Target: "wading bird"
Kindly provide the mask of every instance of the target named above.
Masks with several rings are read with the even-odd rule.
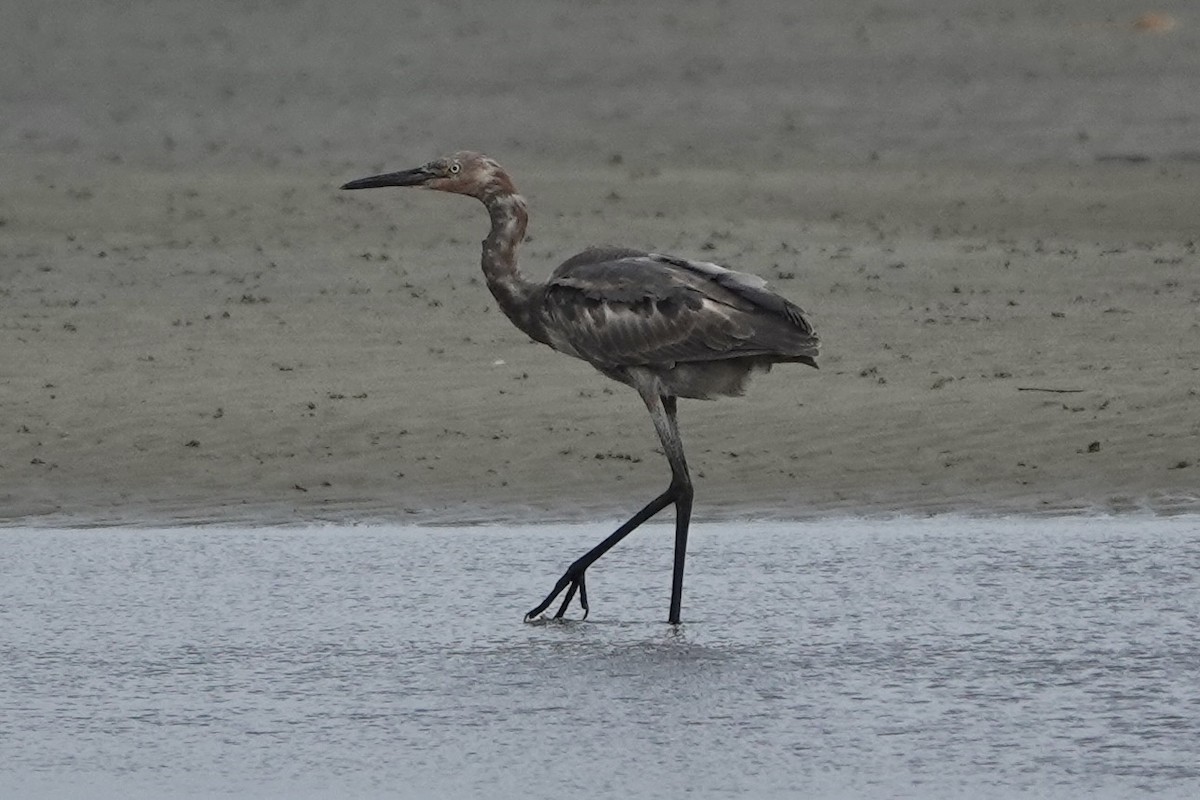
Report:
[[[591,565],[637,527],[672,503],[676,510],[674,561],[669,623],[680,623],[683,576],[693,492],[676,420],[677,397],[703,399],[742,394],[751,373],[785,361],[817,367],[818,339],[802,309],[767,289],[763,279],[710,263],[624,248],[588,248],[562,263],[545,283],[530,282],[517,268],[517,248],[524,239],[528,220],[526,205],[507,173],[494,160],[474,152],[460,152],[416,168],[354,180],[340,187],[347,190],[386,187],[421,187],[473,197],[482,202],[490,215],[491,230],[482,244],[482,268],[488,286],[505,315],[527,336],[560,352],[584,360],[606,376],[636,389],[647,407],[671,469],[671,481],[667,489],[566,570],[546,599],[526,614],[526,621],[538,618],[565,589],[566,594],[554,617],[562,618],[577,591],[584,618],[589,614],[584,573]]]

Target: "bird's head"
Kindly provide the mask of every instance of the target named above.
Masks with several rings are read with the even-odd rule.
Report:
[[[374,188],[393,186],[416,186],[447,192],[462,194],[482,199],[488,195],[500,191],[513,192],[511,180],[499,164],[485,155],[468,151],[460,151],[452,155],[436,159],[420,167],[363,178],[346,183],[340,188],[347,190]]]

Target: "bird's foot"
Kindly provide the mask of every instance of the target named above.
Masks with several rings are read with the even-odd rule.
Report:
[[[552,604],[556,597],[566,589],[566,594],[560,606],[554,616],[556,620],[562,619],[574,596],[578,592],[583,615],[580,621],[586,620],[589,612],[585,581],[585,571],[581,570],[575,573],[569,568],[542,603],[527,613],[524,618],[524,622],[530,622],[536,619]]]

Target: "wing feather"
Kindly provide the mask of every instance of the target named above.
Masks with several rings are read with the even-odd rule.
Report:
[[[809,361],[817,355],[818,339],[801,309],[768,289],[763,279],[714,264],[630,250],[609,248],[585,251],[560,265],[546,285],[543,300],[548,333],[554,347],[601,366],[666,365],[753,356]]]

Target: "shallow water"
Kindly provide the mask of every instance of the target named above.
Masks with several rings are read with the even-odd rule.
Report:
[[[742,797],[1126,796],[1145,793],[1200,797],[1200,518],[1108,519],[953,519],[698,525],[692,535],[681,628],[666,626],[672,529],[660,525],[641,530],[588,573],[592,618],[581,624],[521,624],[522,614],[546,592],[568,562],[608,532],[608,526],[427,528],[2,530],[0,570],[0,797],[373,797]]]

